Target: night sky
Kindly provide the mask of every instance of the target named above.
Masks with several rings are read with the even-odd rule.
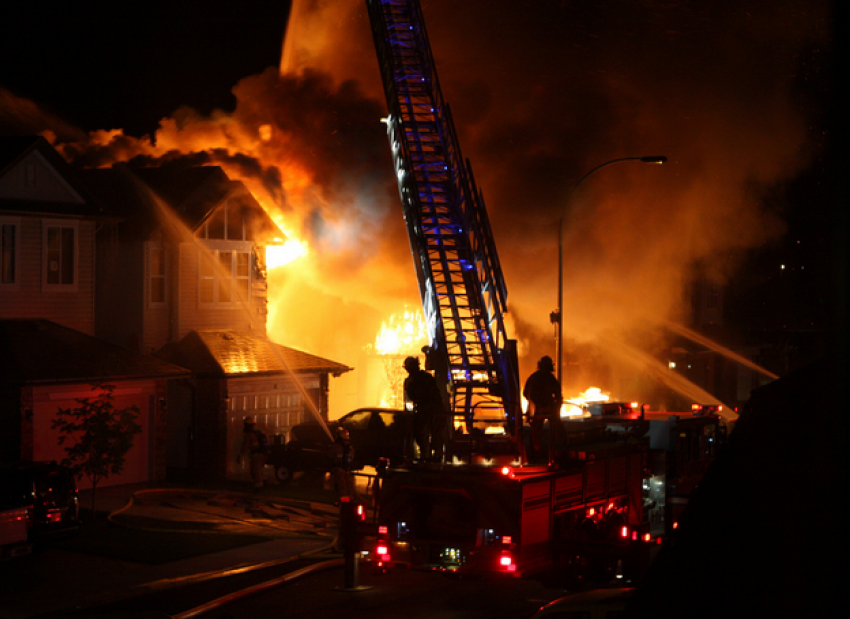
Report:
[[[845,240],[834,236],[840,194],[835,185],[835,21],[825,0],[605,1],[422,0],[422,5],[445,98],[452,106],[464,155],[470,159],[488,208],[507,281],[512,318],[525,368],[554,345],[548,317],[556,302],[556,224],[562,213],[568,222],[564,318],[567,335],[577,346],[614,341],[651,349],[659,336],[658,319],[690,322],[689,293],[693,282],[711,280],[727,290],[727,326],[751,338],[754,331],[826,332],[834,327],[838,293],[834,266]],[[418,300],[381,118],[386,111],[364,0],[299,1],[292,12],[291,52],[282,76],[278,71],[289,7],[285,1],[146,2],[134,11],[120,3],[92,2],[50,9],[22,4],[22,15],[0,25],[0,129],[5,133],[51,132],[64,155],[82,165],[102,165],[129,159],[151,163],[183,157],[224,166],[230,176],[244,179],[269,209],[282,213],[288,233],[309,242],[312,252],[298,274],[289,275],[280,306],[291,324],[333,320],[343,307],[354,335],[271,324],[284,342],[346,363],[388,314]],[[583,174],[605,160],[642,155],[667,155],[667,166],[618,165],[598,173],[574,195],[571,188]],[[273,127],[271,141],[257,140],[261,126]]]

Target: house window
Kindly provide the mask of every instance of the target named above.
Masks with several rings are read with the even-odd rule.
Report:
[[[163,304],[166,300],[166,276],[165,251],[162,247],[154,246],[149,246],[149,302],[152,304]]]
[[[17,283],[17,234],[18,226],[14,223],[0,222],[0,285],[12,285]]]
[[[249,299],[251,268],[251,253],[247,251],[242,251],[219,249],[209,249],[202,252],[200,257],[199,280],[199,299],[201,303],[210,304],[221,304],[246,303]]]
[[[44,234],[45,282],[48,286],[74,286],[76,282],[77,228],[75,224],[46,222],[44,230]]]
[[[246,209],[238,200],[230,199],[224,206],[220,208],[198,229],[197,237],[210,240],[219,240],[242,241],[246,240]]]

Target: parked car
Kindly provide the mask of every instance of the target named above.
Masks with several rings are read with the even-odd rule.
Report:
[[[533,615],[532,619],[616,619],[623,616],[626,607],[632,596],[634,588],[603,588],[572,594],[552,601],[542,607],[537,613]]]
[[[70,469],[55,462],[18,462],[10,464],[0,465],[0,499],[8,506],[27,506],[29,513],[29,541],[37,541],[48,536],[77,529],[79,525],[79,503],[76,482]]]
[[[29,506],[10,506],[5,503],[4,498],[0,495],[0,561],[31,553],[31,543],[29,542],[30,514]]]
[[[337,428],[342,427],[348,429],[355,454],[355,469],[361,469],[365,466],[376,466],[380,458],[387,458],[395,465],[413,457],[413,442],[411,437],[412,413],[404,410],[381,408],[359,408],[336,420],[326,423],[331,435],[335,437]],[[319,422],[306,422],[293,427],[290,432],[290,440],[284,445],[275,446],[266,463],[274,467],[275,475],[280,482],[289,482],[295,473],[301,471],[325,472],[330,470],[331,460],[330,448],[333,441]]]

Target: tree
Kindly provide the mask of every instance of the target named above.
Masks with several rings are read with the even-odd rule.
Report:
[[[122,473],[128,451],[132,448],[135,436],[143,430],[136,420],[140,413],[139,407],[133,405],[120,410],[115,407],[113,394],[114,386],[107,384],[95,384],[92,389],[96,396],[78,399],[79,407],[58,410],[57,417],[52,420],[52,428],[60,431],[58,443],[62,446],[69,437],[72,443],[64,449],[68,455],[61,463],[69,467],[79,480],[84,474],[92,484],[92,516],[96,519],[95,494],[98,483],[111,474]]]

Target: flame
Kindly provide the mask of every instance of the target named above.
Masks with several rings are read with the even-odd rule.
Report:
[[[388,321],[383,322],[374,344],[374,350],[380,355],[401,355],[409,353],[418,354],[422,346],[426,345],[428,341],[426,325],[421,311],[405,310],[401,315],[393,314]]]
[[[286,241],[282,241],[282,244],[270,245],[266,247],[266,262],[269,269],[281,267],[303,256],[307,256],[308,250],[306,243],[289,237]]]
[[[577,417],[584,416],[587,405],[593,403],[610,401],[610,396],[603,393],[601,389],[596,387],[591,387],[586,390],[575,397],[565,399],[560,412],[560,417]]]

